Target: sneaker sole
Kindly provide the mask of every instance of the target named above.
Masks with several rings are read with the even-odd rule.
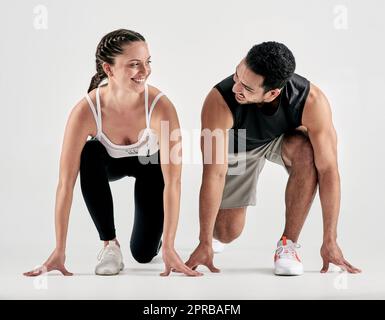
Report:
[[[119,274],[124,268],[124,264],[122,262],[120,268],[117,272],[111,272],[113,271],[106,269],[108,270],[103,270],[103,272],[97,272],[95,269],[95,274],[101,276],[110,276]]]
[[[277,268],[276,270],[275,268],[274,274],[278,276],[296,276],[303,275],[304,272],[303,269],[289,269],[291,270],[285,269],[281,269]]]

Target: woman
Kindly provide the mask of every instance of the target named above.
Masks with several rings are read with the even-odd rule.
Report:
[[[64,275],[73,275],[65,268],[65,250],[69,216],[75,182],[79,171],[82,194],[88,209],[98,231],[100,239],[105,242],[94,272],[99,275],[118,274],[124,267],[120,246],[115,233],[112,197],[109,182],[128,176],[135,177],[135,216],[130,246],[133,257],[140,263],[150,262],[162,246],[162,254],[166,270],[160,275],[167,276],[173,270],[192,276],[202,275],[184,264],[174,249],[174,242],[179,214],[181,165],[180,161],[162,161],[170,158],[170,150],[181,141],[171,141],[168,136],[160,134],[161,121],[169,124],[169,132],[180,129],[175,107],[159,90],[152,86],[148,86],[146,82],[151,72],[149,51],[143,36],[134,31],[119,29],[104,36],[97,47],[96,56],[96,74],[92,79],[88,93],[72,110],[66,126],[60,162],[60,173],[56,196],[55,215],[56,239],[56,247],[43,266],[23,274],[27,276],[36,276],[52,270],[58,270]],[[106,85],[101,86],[103,80],[108,80]],[[89,135],[93,138],[87,141]]]

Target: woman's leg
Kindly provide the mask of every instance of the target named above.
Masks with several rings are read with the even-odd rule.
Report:
[[[163,230],[163,219],[164,215],[163,206],[163,197],[164,183],[162,173],[159,164],[149,164],[145,165],[141,165],[139,170],[140,174],[136,175],[135,190],[135,215],[133,229],[130,244],[132,254],[136,261],[143,263],[148,263],[157,255],[161,245],[161,238]]]
[[[107,166],[112,166],[112,161],[117,159],[111,159],[108,154],[104,146],[98,140],[88,140],[82,151],[80,169],[80,180],[82,193],[87,207],[98,231],[100,239],[106,241],[115,239],[116,236],[115,231],[113,211],[113,200],[109,184],[109,180],[116,180],[125,176],[126,174],[123,169],[118,167],[121,162],[114,163],[114,178],[108,173]]]

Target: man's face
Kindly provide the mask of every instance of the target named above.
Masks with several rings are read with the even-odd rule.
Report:
[[[263,87],[264,77],[255,73],[247,67],[244,58],[238,65],[234,74],[233,79],[235,82],[232,89],[235,95],[237,102],[241,104],[260,103],[270,102],[275,99],[275,97],[279,95],[280,91],[279,89],[276,89],[265,92]]]

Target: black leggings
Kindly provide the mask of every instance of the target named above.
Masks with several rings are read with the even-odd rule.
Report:
[[[80,173],[81,189],[86,205],[99,234],[100,239],[106,241],[116,238],[113,211],[113,201],[109,183],[127,176],[136,177],[134,194],[135,200],[135,215],[130,244],[132,254],[136,261],[143,263],[150,262],[157,254],[161,245],[164,212],[163,207],[163,200],[164,180],[159,162],[144,164],[135,156],[120,158],[112,158],[107,152],[105,148],[98,140],[93,139],[86,142],[81,154]],[[159,152],[154,155],[159,156]]]

